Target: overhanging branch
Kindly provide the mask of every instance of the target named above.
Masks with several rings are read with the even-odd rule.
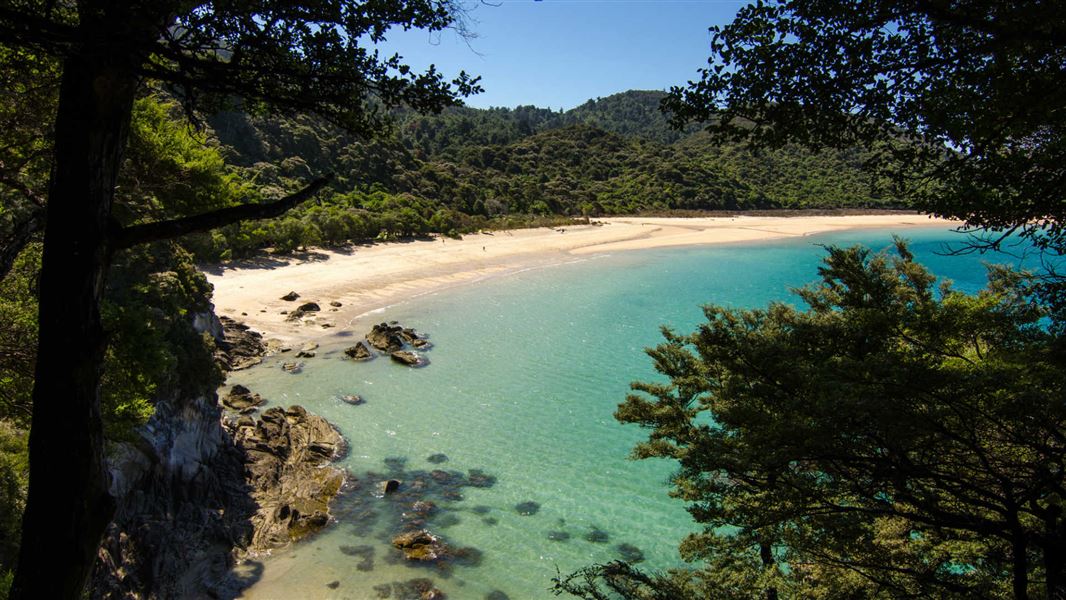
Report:
[[[334,178],[332,172],[314,181],[306,187],[297,192],[273,202],[265,204],[245,204],[182,218],[120,228],[112,235],[112,249],[122,249],[149,242],[176,238],[188,234],[216,228],[242,221],[277,217],[312,197]]]
[[[18,256],[36,234],[44,229],[45,211],[42,207],[32,211],[28,217],[15,224],[12,232],[8,238],[0,241],[0,279],[6,277]]]

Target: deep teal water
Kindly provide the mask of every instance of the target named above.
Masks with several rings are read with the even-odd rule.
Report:
[[[393,306],[356,324],[350,332],[324,338],[319,352],[297,376],[281,372],[277,358],[232,376],[231,383],[245,383],[275,405],[300,404],[333,422],[352,444],[344,464],[359,481],[338,503],[336,523],[314,539],[248,566],[256,582],[245,594],[255,598],[378,598],[374,587],[426,577],[453,599],[481,599],[498,590],[513,600],[548,598],[553,575],[621,557],[620,543],[642,551],[645,567],[661,569],[679,565],[677,542],[696,527],[680,502],[668,498],[665,483],[673,468],[665,461],[627,461],[628,450],[643,436],[639,428],[618,425],[611,416],[632,381],[657,378],[642,348],[658,344],[660,324],[688,332],[701,321],[704,302],[747,308],[790,298],[789,289],[813,280],[824,250],[817,245],[863,243],[878,249],[891,245],[890,231],[860,231],[759,244],[637,251],[595,257],[491,279]],[[434,345],[426,368],[408,369],[381,359],[359,365],[343,359],[341,352],[376,322],[394,320],[428,334]],[[444,569],[405,564],[387,542],[400,529],[403,511],[416,499],[431,499],[439,508],[426,525],[456,547],[471,548],[464,559]],[[973,292],[984,284],[983,256],[949,257],[935,254],[959,236],[944,231],[916,229],[903,232],[917,255],[937,274],[951,278],[958,288]],[[379,498],[375,485],[386,477],[405,481],[404,495]],[[363,406],[345,405],[337,396],[355,393],[367,399]],[[535,501],[540,507],[533,515],[518,514],[516,504]],[[447,455],[446,463],[427,460],[433,454]]]

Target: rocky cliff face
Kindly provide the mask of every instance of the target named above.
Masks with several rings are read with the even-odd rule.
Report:
[[[99,553],[91,587],[93,598],[141,598],[234,597],[242,585],[229,574],[238,557],[278,547],[316,531],[329,521],[329,503],[343,485],[345,472],[327,465],[344,453],[344,440],[326,421],[298,407],[269,409],[258,419],[251,415],[225,417],[215,395],[186,398],[173,394],[158,398],[154,414],[137,441],[115,448],[111,458],[112,492],[120,506]],[[199,330],[215,334],[227,360],[233,356],[230,326],[225,333],[215,315],[198,315],[193,322]],[[255,363],[243,355],[242,363]]]

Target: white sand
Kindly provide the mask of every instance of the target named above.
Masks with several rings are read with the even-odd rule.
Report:
[[[916,215],[864,215],[856,216],[680,218],[612,218],[599,220],[600,225],[571,225],[561,229],[540,228],[464,236],[462,240],[442,239],[355,247],[350,251],[315,250],[305,259],[264,258],[209,269],[208,279],[214,286],[214,302],[218,313],[240,320],[266,336],[293,343],[334,332],[323,324],[341,328],[366,313],[422,294],[529,267],[560,262],[579,255],[661,247],[761,241],[848,229],[906,227],[952,227],[959,223]],[[300,323],[287,322],[280,311],[290,311],[306,301],[318,302],[322,311]],[[297,302],[285,302],[280,297],[293,290],[301,296]],[[330,307],[331,300],[342,303],[341,308]]]

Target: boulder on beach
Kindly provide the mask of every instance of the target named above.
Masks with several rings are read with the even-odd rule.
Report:
[[[300,296],[296,291],[291,291],[279,299],[286,301],[293,301],[297,300]]]
[[[332,301],[328,304],[333,307],[341,307],[342,305],[342,303],[338,301]]]
[[[310,342],[303,345],[297,353],[296,356],[298,358],[312,358],[316,356],[316,351],[319,345],[314,342]]]
[[[317,312],[321,310],[318,304],[313,302],[308,302],[301,305],[296,309],[305,313],[310,312]]]

